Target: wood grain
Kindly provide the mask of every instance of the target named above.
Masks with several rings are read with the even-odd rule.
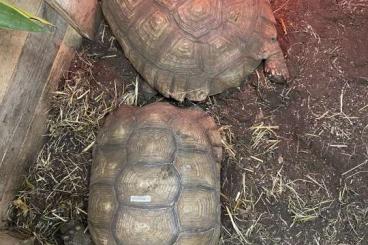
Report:
[[[12,61],[0,63],[0,69],[5,76],[0,76],[0,181],[0,228],[4,226],[5,215],[7,206],[14,196],[16,190],[22,182],[22,177],[32,161],[42,142],[42,136],[45,131],[45,124],[47,117],[47,96],[50,90],[55,89],[57,81],[68,67],[76,49],[80,45],[81,37],[57,12],[40,0],[23,1],[19,0],[13,0],[12,3],[48,20],[56,26],[55,31],[50,33],[33,33],[15,32],[0,36],[1,59]],[[13,52],[3,52],[3,50],[13,50]]]
[[[96,28],[99,22],[100,16],[100,12],[99,5],[97,0],[46,0],[47,3],[51,6],[60,14],[66,19],[68,23],[81,33],[85,38],[93,39],[97,28]]]

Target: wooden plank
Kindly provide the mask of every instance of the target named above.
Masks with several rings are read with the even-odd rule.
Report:
[[[28,34],[27,32],[4,30],[0,29],[0,47],[8,47],[2,49],[0,53],[0,60],[5,62],[0,62],[0,105],[9,85],[11,76],[12,76],[19,59],[20,55]],[[21,6],[25,10],[31,13],[38,13],[42,4],[42,0],[32,0],[28,1],[24,1]],[[9,0],[5,2],[19,6],[18,1],[14,0]]]
[[[54,45],[58,45],[62,42],[63,36],[67,26],[63,19],[53,11],[49,11],[46,7],[46,17],[57,26],[57,31],[50,33],[32,33],[28,35],[16,68],[10,80],[9,86],[0,106],[0,124],[1,128],[0,135],[0,139],[4,139],[0,144],[0,183],[4,181],[5,177],[8,173],[2,170],[3,165],[8,161],[8,155],[13,155],[18,149],[19,144],[22,139],[20,135],[25,131],[31,117],[29,114],[33,112],[45,81],[46,81],[54,59],[57,53],[57,49]],[[1,47],[2,50],[9,47]]]
[[[57,27],[55,32],[51,33],[36,33],[28,34],[16,66],[15,71],[9,80],[7,89],[0,105],[0,145],[0,228],[4,226],[5,214],[8,203],[13,199],[16,189],[22,181],[22,176],[28,167],[28,163],[33,161],[35,154],[42,142],[42,135],[45,130],[45,124],[47,117],[47,105],[46,100],[49,90],[56,87],[56,83],[59,79],[63,71],[68,69],[71,60],[74,54],[75,48],[79,46],[81,38],[74,29],[69,26],[62,17],[46,4],[43,4],[40,15],[51,22]],[[0,46],[1,51],[8,46]]]
[[[1,35],[0,42],[0,56],[1,60],[9,62],[0,62],[0,111],[5,111],[3,103],[4,98],[12,82],[12,78],[14,74],[17,69],[18,60],[21,55],[24,45],[29,35],[29,32],[12,31],[0,30]],[[0,139],[2,139],[0,142],[0,201],[5,188],[5,178],[1,178],[2,162],[1,160],[5,157],[5,146],[8,142],[8,140],[4,138],[5,125],[0,120]],[[41,8],[43,8],[42,1],[40,0],[33,0],[22,3],[16,0],[7,1],[7,2],[28,11],[33,14],[39,13]]]
[[[100,20],[100,14],[101,16],[99,5],[97,0],[45,0],[51,6],[60,14],[66,19],[69,24],[70,24],[77,30],[86,38],[93,39],[95,35],[96,30]]]

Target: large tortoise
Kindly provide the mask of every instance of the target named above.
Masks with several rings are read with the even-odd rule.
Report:
[[[186,98],[196,101],[204,100],[207,96],[219,93],[231,87],[239,86],[244,77],[250,74],[264,59],[266,72],[273,79],[281,81],[287,79],[288,72],[281,49],[277,41],[277,35],[273,13],[267,0],[102,0],[103,12],[113,32],[123,48],[125,54],[139,73],[143,76],[150,86],[156,89],[165,96],[181,101]]]
[[[99,133],[94,151],[94,160],[91,172],[90,194],[88,211],[89,229],[96,244],[100,245],[164,245],[168,244],[183,245],[206,245],[218,243],[220,228],[220,164],[222,152],[220,135],[213,119],[202,111],[194,109],[181,109],[165,103],[156,103],[140,108],[124,106],[108,117],[104,126]]]

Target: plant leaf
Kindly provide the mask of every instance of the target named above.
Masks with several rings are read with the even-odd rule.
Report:
[[[27,12],[10,5],[0,0],[0,29],[22,30],[27,31],[39,32],[50,31],[53,25],[47,21],[43,19],[33,15]]]

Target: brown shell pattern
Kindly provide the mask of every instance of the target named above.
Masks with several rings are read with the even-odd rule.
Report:
[[[221,140],[217,126],[213,119],[204,112],[196,109],[181,109],[165,103],[154,103],[141,108],[124,106],[107,117],[104,127],[100,130],[94,151],[94,158],[91,174],[91,183],[89,205],[89,226],[94,242],[99,245],[148,245],[210,245],[218,243],[220,231],[220,164],[222,153]]]
[[[204,100],[207,96],[219,93],[231,87],[239,86],[244,77],[252,72],[263,60],[272,54],[264,53],[264,46],[274,42],[276,38],[275,20],[267,0],[103,0],[103,10],[113,32],[122,46],[126,55],[138,71],[149,84],[165,96],[181,101],[185,98],[196,101]]]

